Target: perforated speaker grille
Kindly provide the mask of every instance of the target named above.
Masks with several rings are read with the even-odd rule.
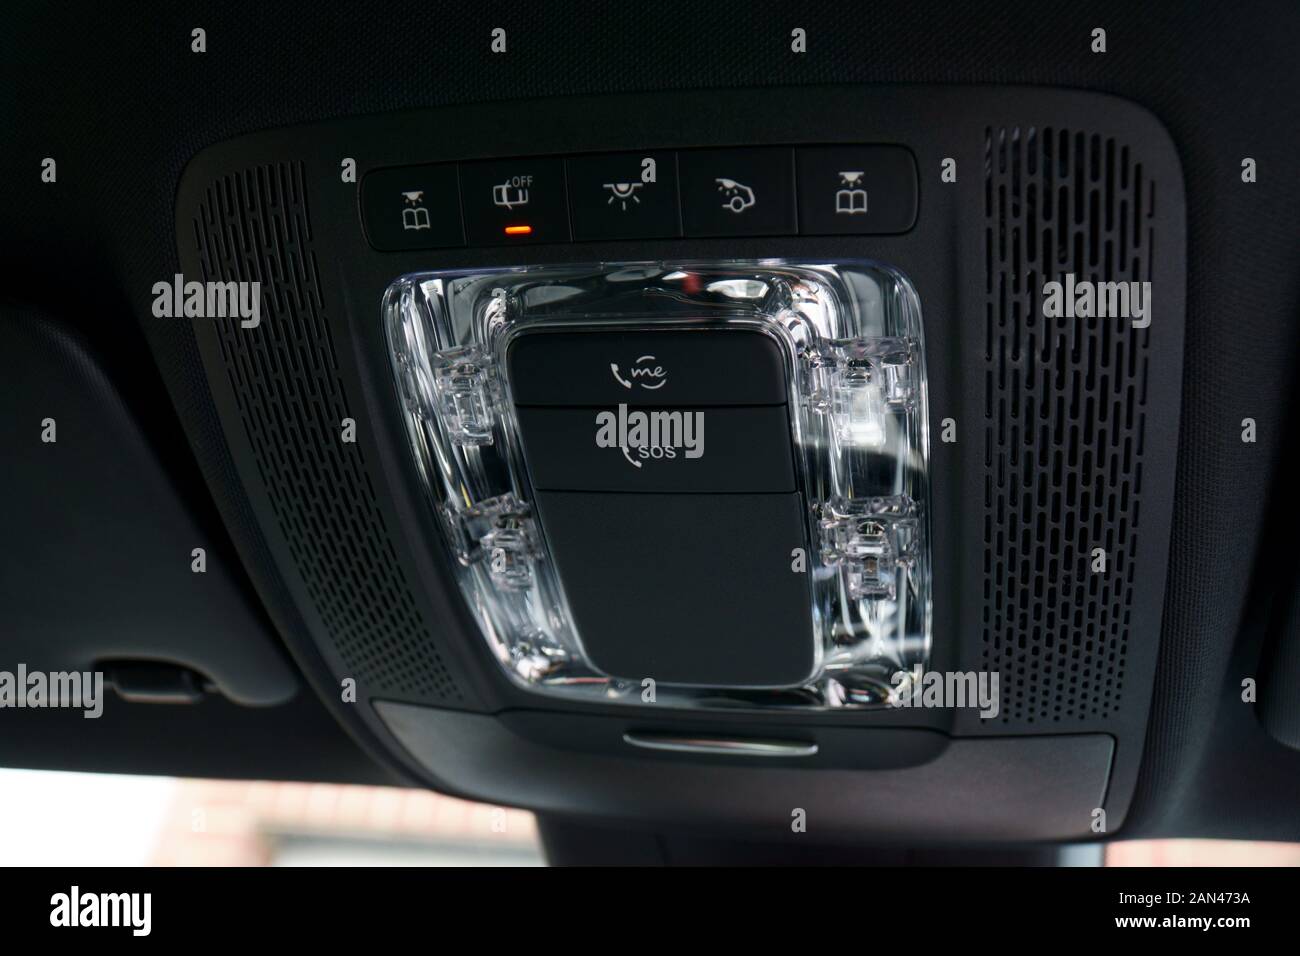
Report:
[[[987,128],[985,142],[985,427],[983,666],[1000,673],[1002,723],[1059,725],[1111,718],[1123,705],[1138,544],[1148,372],[1149,329],[1135,329],[1127,318],[1043,318],[1042,285],[1072,272],[1078,281],[1151,280],[1155,186],[1129,148],[1113,139],[1066,129]],[[1095,548],[1104,549],[1105,571],[1094,571]]]
[[[242,328],[238,318],[216,319],[219,349],[256,466],[286,547],[344,668],[369,694],[432,703],[456,703],[462,696],[426,630],[393,547],[360,444],[342,441],[343,422],[351,413],[324,307],[301,163],[279,163],[250,169],[215,180],[207,187],[192,224],[204,281],[254,281],[262,283],[262,318],[257,328]]]

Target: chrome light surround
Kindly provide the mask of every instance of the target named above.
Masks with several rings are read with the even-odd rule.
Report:
[[[791,428],[808,532],[807,570],[813,595],[814,674],[799,686],[767,690],[660,685],[653,690],[657,706],[828,708],[878,706],[910,690],[900,673],[928,663],[931,641],[927,396],[920,302],[907,278],[883,264],[860,261],[833,264],[779,260],[641,262],[417,273],[398,278],[385,292],[382,314],[413,455],[456,569],[460,589],[494,655],[513,682],[531,691],[571,698],[642,703],[643,684],[599,673],[585,653],[534,509],[505,363],[506,348],[516,332],[541,325],[653,328],[725,323],[761,330],[779,342],[786,358]]]

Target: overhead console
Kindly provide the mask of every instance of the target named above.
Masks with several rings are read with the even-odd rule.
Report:
[[[186,280],[258,283],[261,320],[192,319],[203,372],[231,463],[208,478],[241,506],[226,515],[256,583],[292,603],[286,638],[335,712],[418,778],[453,792],[560,813],[701,818],[788,832],[791,806],[814,808],[830,831],[869,838],[945,835],[976,802],[989,839],[1074,839],[1120,828],[1135,786],[1160,643],[1182,369],[1185,224],[1179,162],[1159,122],[1132,104],[1093,94],[1049,90],[897,88],[679,94],[489,106],[366,118],[257,134],[207,149],[186,168],[177,202],[178,251]],[[356,703],[340,701],[340,682],[355,681]]]

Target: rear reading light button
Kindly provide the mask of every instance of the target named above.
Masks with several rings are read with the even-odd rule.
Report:
[[[556,158],[526,158],[506,160],[465,163],[460,164],[461,193],[469,245],[518,245],[542,242],[564,242],[570,239],[563,160]]]
[[[698,329],[632,332],[617,331],[550,332],[542,331],[519,334],[508,348],[507,361],[514,402],[521,405],[569,406],[614,404],[671,406],[774,405],[786,402],[787,390],[781,346],[769,335],[754,330]]]
[[[371,245],[377,250],[388,251],[459,246],[465,243],[459,198],[456,164],[378,168],[366,174],[362,181],[361,204],[365,231]]]
[[[627,492],[789,492],[795,490],[789,423],[785,406],[734,408],[642,408],[622,404],[608,408],[516,408],[526,460],[533,486],[540,489]]]
[[[797,154],[800,234],[877,234],[902,233],[911,229],[917,216],[918,194],[916,164],[910,150],[899,146],[854,146],[801,147]]]

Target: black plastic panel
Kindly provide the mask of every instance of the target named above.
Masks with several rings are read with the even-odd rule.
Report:
[[[812,766],[711,758],[649,760],[620,742],[627,722],[608,718],[588,718],[583,724],[549,715],[519,715],[518,721],[379,702],[376,708],[405,748],[442,779],[455,780],[463,792],[485,801],[511,800],[541,812],[596,815],[614,819],[653,820],[788,839],[796,807],[828,831],[886,842],[1057,840],[1089,837],[1093,811],[1104,799],[1113,746],[1106,735],[944,741],[940,734],[935,749],[913,735],[892,743],[887,733],[864,730],[821,730],[827,756]],[[891,768],[887,755],[892,751],[904,756]]]
[[[230,188],[267,163],[298,162],[311,221],[311,245],[319,264],[317,333],[308,340],[334,349],[330,374],[302,398],[325,436],[342,406],[358,419],[358,455],[398,567],[417,617],[402,630],[417,635],[419,668],[426,674],[436,654],[457,688],[474,688],[460,706],[490,711],[509,706],[561,707],[528,697],[503,679],[474,630],[454,588],[406,445],[378,314],[380,293],[397,274],[421,269],[568,262],[707,257],[877,258],[903,270],[918,290],[924,313],[930,386],[935,641],[932,667],[977,670],[985,665],[984,614],[996,585],[986,507],[997,471],[988,411],[1004,401],[1018,410],[1015,376],[990,379],[989,273],[988,238],[1024,243],[1023,206],[988,209],[990,130],[1055,130],[1066,116],[1071,130],[1127,149],[1159,196],[1147,223],[1155,238],[1149,262],[1159,302],[1145,345],[1151,357],[1140,383],[1148,426],[1141,451],[1141,561],[1119,556],[1125,580],[1094,617],[1051,638],[1085,653],[1091,627],[1117,622],[1127,636],[1121,706],[1103,711],[1077,707],[1056,719],[1056,702],[1073,693],[1074,681],[1036,669],[1034,652],[1008,660],[1015,692],[1050,699],[1047,720],[1021,706],[1012,722],[985,723],[972,713],[925,711],[833,714],[793,719],[837,724],[952,728],[958,735],[1104,733],[1119,739],[1107,804],[1112,829],[1119,826],[1136,778],[1160,633],[1181,383],[1184,221],[1181,174],[1170,139],[1148,112],[1112,97],[1050,90],[897,88],[866,91],[841,89],[683,94],[492,106],[366,119],[260,134],[204,152],[186,171],[177,205],[179,248],[187,273],[200,271],[192,239],[205,192]],[[370,250],[360,227],[356,190],[336,180],[340,144],[357,153],[361,170],[502,156],[733,146],[740,128],[752,142],[818,146],[867,142],[905,144],[917,160],[919,201],[915,227],[905,235],[657,240],[537,246],[526,253],[502,248],[383,254]],[[194,326],[236,464],[281,568],[338,675],[339,635],[328,632],[274,517],[273,499],[242,421],[240,388],[210,324]],[[1009,361],[1029,362],[1024,288],[1020,300],[994,316]],[[1075,182],[1085,201],[1074,222],[1086,250],[1111,227],[1091,203],[1098,188],[1090,173]],[[1086,424],[1073,406],[1041,405],[1050,433]],[[238,345],[274,353],[300,310],[291,300],[278,329],[264,334],[263,345]],[[365,695],[418,700],[372,671],[363,683]],[[1098,401],[1113,394],[1115,378],[1084,375],[1077,383]],[[1137,457],[1119,455],[1109,467],[1119,481],[1138,482]],[[1074,344],[1113,341],[1115,331],[1089,325]],[[1027,612],[1038,606],[1045,579],[1016,594]],[[453,141],[434,133],[450,126],[473,127],[477,135]],[[961,171],[955,184],[940,181],[941,162],[950,157]],[[935,441],[948,417],[959,426],[957,443]],[[1122,552],[1126,538],[1102,533],[1103,546]],[[1061,567],[1061,579],[1088,574],[1086,567]],[[572,708],[590,714],[610,711],[595,705]],[[328,483],[312,493],[318,498],[335,493]],[[381,579],[396,581],[398,573],[381,567]],[[1065,262],[1091,270],[1091,259]]]

